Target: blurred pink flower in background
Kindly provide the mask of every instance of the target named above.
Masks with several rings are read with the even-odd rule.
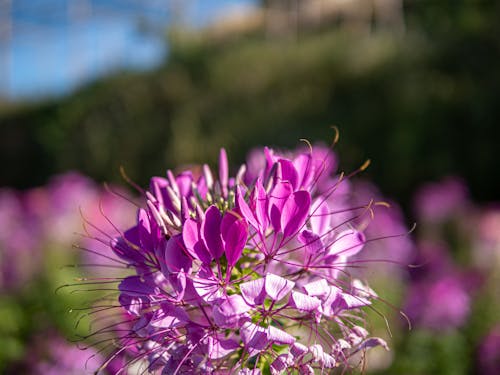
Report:
[[[21,288],[29,280],[36,269],[40,254],[41,240],[40,242],[41,232],[40,223],[30,213],[22,194],[8,189],[1,189],[0,195],[0,289],[14,289]]]
[[[450,250],[445,242],[438,243],[422,240],[418,245],[417,267],[411,271],[412,280],[407,290],[405,309],[413,325],[437,331],[444,331],[460,327],[465,323],[470,313],[471,294],[477,285],[476,280],[457,268],[450,256]]]
[[[478,351],[478,369],[481,374],[500,374],[500,323],[490,331],[481,344]]]
[[[436,183],[429,183],[422,186],[417,192],[415,198],[415,210],[419,218],[424,221],[433,222],[439,222],[451,217],[465,207],[468,201],[468,191],[464,182],[460,179],[456,177],[448,177]]]
[[[29,371],[34,374],[55,375],[89,375],[94,373],[98,370],[102,363],[103,359],[95,349],[89,348],[84,350],[69,342],[55,333],[36,338],[29,354],[30,360]],[[104,375],[110,374],[112,372],[99,372]]]
[[[100,238],[100,233],[113,231],[119,236],[119,228],[127,227],[133,220],[134,204],[122,197],[127,195],[123,190],[117,189],[117,194],[108,191],[88,178],[75,172],[53,177],[46,186],[34,188],[23,192],[6,189],[0,190],[0,267],[1,271],[0,286],[3,290],[23,288],[28,281],[37,278],[43,271],[44,264],[42,261],[47,251],[61,251],[69,256],[82,255],[73,248],[75,244],[83,248],[91,248],[96,252],[86,252],[84,262],[93,263],[106,260],[104,256],[95,253],[105,254],[110,239]],[[63,264],[50,264],[49,267],[59,267]]]

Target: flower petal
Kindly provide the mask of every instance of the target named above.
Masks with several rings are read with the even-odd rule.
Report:
[[[330,223],[332,215],[329,213],[330,209],[328,204],[324,197],[321,196],[312,203],[311,212],[310,222],[312,231],[320,236],[325,235],[330,229]]]
[[[243,342],[248,348],[256,350],[261,350],[267,346],[269,342],[267,333],[265,328],[258,326],[253,323],[249,322],[245,322],[242,326],[240,330],[241,337]]]
[[[206,248],[200,237],[200,225],[195,219],[189,218],[185,221],[182,233],[183,239],[186,249],[192,257],[200,260],[204,263],[210,263],[213,258]]]
[[[389,350],[389,348],[385,340],[384,340],[380,338],[373,337],[366,340],[356,349],[361,350],[362,350],[375,347],[378,346],[382,346],[385,350]]]
[[[210,303],[222,297],[224,292],[220,289],[219,281],[213,274],[212,270],[206,266],[202,266],[198,272],[193,280],[193,286],[200,298],[205,301]]]
[[[294,235],[304,224],[309,213],[311,202],[310,194],[306,191],[298,191],[289,196],[281,212],[281,226],[285,238]]]
[[[240,318],[251,308],[244,300],[240,295],[235,294],[227,297],[227,299],[213,309],[213,313],[214,321],[219,327],[226,328],[237,328]]]
[[[124,294],[131,296],[144,296],[148,297],[148,296],[156,294],[155,289],[152,285],[143,281],[139,276],[128,276],[120,282],[119,287],[119,291]]]
[[[269,199],[260,179],[258,179],[256,184],[255,191],[255,211],[257,220],[260,225],[260,230],[263,234],[267,228],[269,224],[268,213]]]
[[[237,206],[240,211],[249,224],[251,225],[257,230],[259,229],[259,225],[256,218],[254,214],[247,203],[246,202],[244,198],[244,195],[241,190],[240,186],[237,186],[237,196],[236,200],[237,202]]]
[[[328,251],[328,256],[335,255],[345,257],[347,258],[356,254],[362,249],[366,241],[365,237],[362,232],[351,229],[339,233],[334,242]]]
[[[296,307],[300,311],[310,312],[316,310],[320,306],[321,302],[318,298],[309,296],[300,292],[292,291],[291,296],[290,302],[291,306]]]
[[[304,345],[300,343],[296,342],[290,347],[290,353],[296,358],[301,356],[307,353],[308,352],[308,348]]]
[[[335,358],[330,355],[327,353],[325,353],[322,346],[318,344],[314,344],[316,345],[312,345],[309,349],[310,352],[313,356],[314,360],[318,362],[323,368],[331,368],[335,367],[336,363]]]
[[[165,248],[164,256],[165,264],[169,272],[178,272],[181,270],[188,272],[191,268],[192,263],[188,256],[185,253],[183,249],[184,245],[182,241],[182,236],[179,234],[170,238],[167,242]]]
[[[258,279],[247,282],[240,284],[240,289],[242,296],[248,304],[252,306],[261,305],[264,301],[266,294],[264,286],[265,279],[263,278]]]
[[[248,235],[248,224],[242,217],[233,211],[227,211],[224,216],[221,223],[220,230],[227,261],[229,266],[233,267],[239,259],[247,241]]]
[[[265,278],[265,290],[268,296],[274,301],[278,301],[285,297],[293,288],[295,284],[294,282],[273,274],[268,273]]]
[[[207,339],[208,343],[208,357],[211,359],[217,359],[222,358],[232,353],[240,347],[237,341],[233,339],[222,339],[218,337],[209,336]]]
[[[307,284],[302,287],[306,290],[306,293],[310,296],[323,296],[329,293],[329,286],[326,280],[325,279],[322,279],[315,281]]]
[[[284,344],[293,344],[296,340],[293,336],[284,331],[280,329],[270,325],[267,329],[267,337],[270,341],[279,343]]]
[[[281,159],[277,162],[279,167],[277,171],[278,178],[291,184],[293,191],[298,187],[298,175],[293,163],[287,159]]]
[[[228,161],[226,152],[224,148],[220,148],[219,161],[219,180],[221,187],[223,197],[227,197],[228,191]]]
[[[302,153],[296,157],[293,161],[294,166],[298,176],[298,184],[297,188],[306,188],[311,182],[313,175],[313,167],[312,158],[310,154],[306,154]]]
[[[183,309],[172,304],[167,303],[163,303],[160,309],[158,309],[154,312],[149,324],[153,327],[158,328],[172,328],[182,323],[189,321],[189,317]]]
[[[325,249],[323,243],[318,235],[308,230],[303,230],[298,237],[299,241],[304,244],[304,248],[308,254],[313,255],[317,254]]]
[[[206,210],[205,217],[202,223],[200,233],[203,241],[207,249],[214,259],[218,260],[224,252],[221,236],[220,225],[221,225],[222,217],[220,210],[214,205],[212,205]]]
[[[292,367],[294,363],[291,355],[287,353],[288,354],[282,354],[277,357],[272,363],[270,367],[271,374],[274,375],[280,375],[288,368]]]
[[[343,306],[344,309],[353,309],[365,306],[372,304],[371,303],[368,299],[361,297],[349,294],[350,293],[342,293],[342,299],[344,303]]]
[[[271,191],[269,195],[269,204],[268,208],[270,220],[272,225],[275,232],[279,232],[282,230],[281,223],[281,219],[283,208],[288,198],[292,193],[292,185],[288,182],[278,182]]]

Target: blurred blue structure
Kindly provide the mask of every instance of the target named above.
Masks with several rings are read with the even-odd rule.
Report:
[[[15,0],[0,0],[0,98],[11,100],[66,94],[83,83],[117,69],[147,69],[158,65],[167,54],[164,32],[168,25],[177,23],[199,26],[210,22],[229,6],[253,5],[256,1],[248,0],[228,1],[204,0]]]

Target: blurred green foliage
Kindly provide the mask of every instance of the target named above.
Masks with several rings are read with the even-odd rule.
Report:
[[[500,7],[497,2],[467,1],[456,2],[438,1],[431,2],[405,1],[404,6],[406,30],[398,32],[376,28],[356,31],[341,25],[301,30],[293,35],[273,37],[260,30],[219,38],[201,33],[170,33],[168,60],[156,71],[140,74],[121,74],[95,83],[66,98],[41,104],[4,107],[0,116],[0,156],[3,167],[0,184],[26,187],[44,183],[51,174],[69,169],[78,169],[99,180],[115,181],[120,179],[119,166],[123,165],[133,179],[144,185],[151,175],[163,174],[165,168],[208,160],[215,163],[218,147],[225,146],[234,162],[242,161],[249,148],[258,145],[290,146],[302,139],[329,141],[333,135],[330,125],[337,125],[341,132],[340,152],[343,170],[351,170],[370,157],[374,162],[367,173],[385,192],[407,203],[413,189],[420,183],[447,174],[459,174],[468,181],[475,198],[485,200],[496,198],[500,177],[494,170],[498,165],[495,150],[499,132],[500,109],[497,103],[500,84]]]

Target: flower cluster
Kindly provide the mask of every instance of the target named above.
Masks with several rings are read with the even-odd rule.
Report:
[[[130,225],[133,206],[119,196],[124,195],[119,188],[111,187],[116,194],[101,188],[89,178],[75,172],[69,172],[62,175],[54,176],[46,186],[37,187],[24,191],[17,191],[7,188],[0,188],[0,291],[4,293],[17,293],[31,283],[43,276],[44,267],[52,271],[53,265],[47,261],[50,252],[56,252],[58,257],[64,257],[69,263],[72,256],[79,254],[71,249],[73,245],[86,250],[83,256],[84,263],[102,262],[104,252],[110,253],[108,244],[98,243],[94,240],[100,233],[96,228],[107,230],[114,229],[110,222],[117,226]],[[82,218],[93,225],[86,225],[86,233],[75,238],[75,233],[82,233]]]
[[[370,203],[356,207],[348,206],[349,176],[335,175],[335,157],[329,148],[313,147],[290,154],[280,154],[266,148],[241,167],[235,177],[230,177],[226,152],[221,149],[217,178],[206,164],[199,173],[185,171],[177,175],[168,170],[165,178],[153,177],[145,195],[146,205],[138,210],[136,224],[111,242],[112,251],[135,272],[121,281],[118,287],[120,308],[127,310],[126,333],[119,338],[120,347],[109,356],[110,361],[119,356],[129,356],[127,367],[138,366],[152,373],[173,374],[185,373],[258,374],[262,372],[311,374],[337,367],[350,365],[361,359],[365,350],[378,345],[387,346],[382,339],[370,337],[366,329],[362,308],[371,304],[376,295],[364,282],[352,278],[348,271],[349,259],[362,249],[367,240],[356,224],[360,217],[370,212]]]

